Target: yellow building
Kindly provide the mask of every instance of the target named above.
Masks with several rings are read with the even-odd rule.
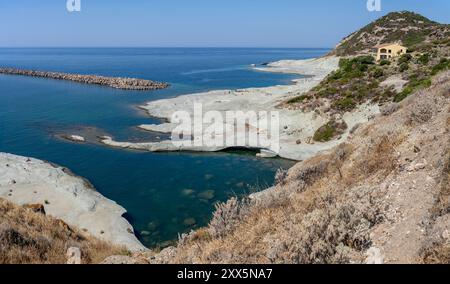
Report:
[[[377,61],[384,60],[388,60],[392,58],[400,56],[407,53],[407,48],[397,43],[390,43],[388,44],[384,44],[373,47],[375,48],[375,52],[377,53],[376,58]]]

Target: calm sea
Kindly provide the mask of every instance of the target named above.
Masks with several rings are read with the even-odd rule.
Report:
[[[328,49],[257,49],[183,48],[141,48],[123,49],[119,48],[47,49],[0,49],[0,66],[55,71],[112,76],[127,76],[162,81],[171,83],[170,89],[151,92],[141,92],[117,90],[110,88],[36,78],[0,75],[0,151],[47,160],[70,168],[73,172],[90,180],[99,192],[128,209],[128,217],[142,242],[148,246],[165,246],[179,234],[207,224],[216,202],[226,200],[231,196],[240,195],[272,185],[275,171],[279,168],[289,168],[293,162],[280,159],[257,159],[254,153],[234,152],[207,154],[179,153],[152,153],[108,148],[94,143],[74,144],[58,138],[60,133],[81,133],[94,136],[105,132],[120,140],[145,141],[155,139],[155,134],[139,131],[135,127],[140,124],[158,123],[156,119],[148,117],[136,107],[148,101],[208,90],[268,86],[278,84],[289,84],[295,75],[258,72],[251,70],[250,65],[285,59],[302,59],[316,57],[327,53]]]

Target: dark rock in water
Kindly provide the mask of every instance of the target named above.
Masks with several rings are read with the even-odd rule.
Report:
[[[70,81],[87,84],[93,84],[111,87],[116,89],[133,90],[155,90],[167,88],[170,84],[148,80],[132,78],[110,77],[91,75],[84,75],[64,73],[28,70],[24,70],[12,68],[0,68],[0,74],[28,76]]]
[[[214,178],[214,176],[210,174],[207,174],[204,176],[205,180],[210,180]]]
[[[182,195],[187,196],[191,196],[194,192],[194,190],[190,189],[183,189],[182,191]]]
[[[186,218],[183,222],[184,225],[188,226],[192,226],[196,224],[196,220],[193,218]]]
[[[147,225],[147,227],[150,231],[154,231],[159,227],[160,223],[157,221],[151,221],[153,222],[149,222]]]
[[[200,199],[209,200],[213,199],[215,195],[215,191],[213,190],[208,190],[204,191],[198,194],[198,196]]]
[[[266,62],[261,64],[263,66],[267,66],[271,63]]]

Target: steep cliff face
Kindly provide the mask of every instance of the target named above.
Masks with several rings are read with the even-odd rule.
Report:
[[[233,199],[218,207],[209,227],[181,237],[178,246],[166,249],[158,254],[142,255],[138,257],[152,263],[447,263],[450,259],[450,190],[449,186],[450,144],[450,71],[436,77],[430,87],[409,97],[395,109],[354,130],[351,139],[332,150],[300,163],[287,172],[279,172],[276,186],[244,200]]]

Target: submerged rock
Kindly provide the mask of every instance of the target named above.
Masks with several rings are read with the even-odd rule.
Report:
[[[205,180],[210,180],[214,178],[214,175],[208,174],[207,173],[204,177]]]
[[[209,200],[213,199],[215,195],[215,191],[213,190],[206,190],[208,191],[204,191],[198,194],[198,197],[201,199]]]
[[[196,220],[193,218],[186,218],[183,222],[184,225],[188,226],[192,226],[196,224]]]
[[[194,192],[194,190],[192,189],[183,189],[182,191],[182,195],[187,196],[191,196]]]

